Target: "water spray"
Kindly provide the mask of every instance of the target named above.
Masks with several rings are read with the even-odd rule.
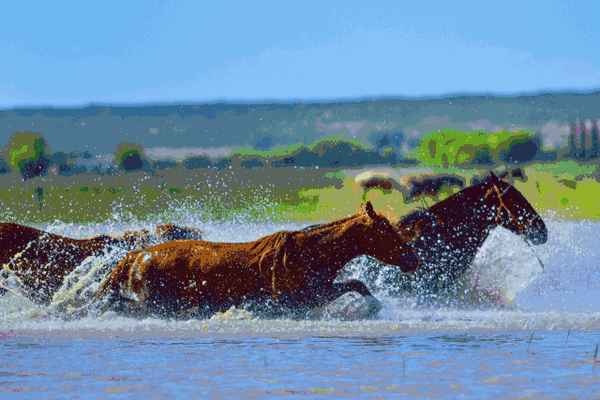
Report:
[[[527,240],[525,240],[525,242],[529,247],[530,248],[533,255],[534,255],[541,267],[542,271],[545,271],[545,265],[537,254],[532,244]]]

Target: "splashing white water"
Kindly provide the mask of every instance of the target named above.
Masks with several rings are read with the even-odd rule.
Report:
[[[363,280],[384,305],[377,321],[360,321],[362,329],[394,329],[398,328],[433,329],[456,329],[465,328],[500,329],[530,327],[555,328],[579,326],[582,330],[600,327],[600,315],[594,311],[600,309],[597,260],[598,250],[594,245],[594,239],[600,232],[600,224],[584,222],[578,223],[549,221],[550,243],[534,249],[547,267],[543,272],[530,248],[520,238],[500,228],[492,233],[478,254],[472,268],[465,278],[465,284],[470,290],[498,294],[504,302],[514,304],[516,308],[510,311],[501,310],[477,303],[471,308],[423,308],[418,306],[413,299],[392,297],[390,293],[391,278],[397,271],[391,267],[384,267],[374,270],[369,259],[362,257],[355,260],[346,267],[343,277]],[[309,321],[270,321],[257,319],[245,311],[235,310],[202,322],[164,321],[153,319],[130,319],[109,312],[99,316],[91,316],[75,321],[66,321],[56,315],[73,312],[89,304],[99,285],[126,251],[115,249],[100,256],[88,258],[68,276],[49,307],[36,306],[18,294],[18,282],[8,279],[13,293],[0,298],[0,329],[144,329],[148,326],[178,329],[239,329],[244,330],[271,329],[294,330],[321,327],[357,330],[357,326],[341,322]],[[298,229],[300,224],[253,224],[245,222],[205,223],[198,219],[180,219],[173,222],[203,229],[208,240],[225,241],[246,241],[282,229]],[[153,222],[133,222],[129,224],[115,224],[113,220],[106,224],[80,226],[56,223],[43,227],[57,233],[80,237],[98,234],[118,234],[126,230],[147,228],[152,231],[155,224],[165,222],[161,219]]]
[[[63,284],[54,295],[49,307],[53,312],[62,313],[69,315],[91,304],[100,285],[120,260],[126,255],[128,251],[122,248],[113,248],[98,256],[92,256],[87,258],[65,278]]]

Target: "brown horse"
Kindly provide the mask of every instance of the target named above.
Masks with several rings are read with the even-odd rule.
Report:
[[[45,304],[49,303],[54,293],[60,288],[65,276],[71,272],[87,257],[100,254],[111,246],[118,246],[130,248],[138,248],[148,246],[154,241],[163,241],[181,239],[200,239],[201,232],[194,228],[180,227],[171,224],[157,225],[154,238],[147,230],[125,232],[122,237],[113,237],[104,235],[86,239],[74,239],[50,233],[30,227],[12,223],[0,223],[0,273],[4,268],[4,273],[11,272],[17,277],[25,290],[23,293],[35,302]],[[0,295],[3,290],[0,286]]]
[[[493,228],[501,226],[523,237],[529,243],[537,245],[547,242],[547,229],[542,219],[521,193],[511,185],[492,174],[478,184],[471,186],[424,210],[418,210],[402,218],[397,224],[397,228],[404,236],[414,232],[414,239],[411,244],[419,256],[422,266],[416,274],[400,276],[397,283],[402,291],[413,292],[423,298],[430,298],[456,288],[455,283],[471,265],[477,252]]]
[[[203,241],[176,241],[129,253],[113,270],[97,294],[97,300],[106,299],[105,308],[118,301],[128,312],[141,313],[175,314],[190,309],[211,313],[251,301],[273,300],[275,305],[296,310],[320,305],[352,290],[366,296],[371,295],[366,286],[358,281],[333,283],[339,271],[352,259],[360,255],[369,255],[385,263],[399,266],[404,271],[414,271],[419,265],[415,252],[405,244],[408,238],[402,237],[384,216],[377,214],[369,202],[356,215],[330,223],[312,226],[302,230],[277,232],[252,242],[242,243],[218,243]]]

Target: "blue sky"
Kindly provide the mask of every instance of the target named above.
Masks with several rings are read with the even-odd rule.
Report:
[[[501,2],[457,1],[420,2],[406,1],[196,1],[19,1],[5,2],[0,17],[0,106],[33,105],[74,105],[95,102],[123,103],[275,99],[326,99],[385,95],[413,96],[471,92],[511,93],[558,89],[586,90],[600,88],[600,1],[505,1]]]

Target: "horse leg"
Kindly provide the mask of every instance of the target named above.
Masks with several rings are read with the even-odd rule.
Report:
[[[381,310],[382,306],[380,302],[373,296],[364,283],[357,280],[349,280],[349,281],[332,284],[330,290],[320,299],[322,308],[317,312],[323,315],[327,315],[343,319],[360,319],[373,317]],[[362,298],[351,297],[343,298],[344,295],[350,292],[357,292]]]
[[[363,296],[373,296],[372,294],[364,283],[356,279],[352,279],[344,282],[338,283],[333,284],[334,289],[337,293],[336,298],[348,292],[354,291],[357,292]]]
[[[330,302],[349,292],[356,292],[364,296],[369,296],[374,297],[372,294],[363,282],[354,279],[343,282],[333,283],[331,287],[326,292],[322,294],[321,298],[321,302],[326,303]]]

